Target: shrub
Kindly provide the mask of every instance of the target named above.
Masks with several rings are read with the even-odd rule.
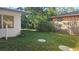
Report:
[[[38,25],[36,29],[38,30],[36,31],[47,31],[45,32],[50,31],[54,31],[54,27],[52,23],[49,21],[45,21],[47,22],[40,22]]]

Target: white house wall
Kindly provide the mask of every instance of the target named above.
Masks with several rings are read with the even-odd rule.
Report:
[[[3,15],[9,15],[14,16],[14,28],[8,28],[8,37],[13,37],[19,34],[20,34],[21,26],[21,13],[15,12],[10,11],[0,10],[0,14]],[[0,37],[4,37],[5,35],[5,29],[1,29],[0,27]],[[1,32],[2,32],[2,33],[1,34]]]

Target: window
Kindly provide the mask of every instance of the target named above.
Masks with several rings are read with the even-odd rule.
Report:
[[[14,17],[12,16],[4,15],[3,18],[3,28],[7,27],[5,26],[8,25],[8,28],[14,28]]]
[[[1,20],[1,14],[0,17],[0,29],[2,27]]]

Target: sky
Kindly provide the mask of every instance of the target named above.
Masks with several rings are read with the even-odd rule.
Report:
[[[77,6],[78,8],[79,4],[79,2],[78,4],[79,0],[0,0],[0,7],[7,7],[5,6],[10,7],[62,7],[66,6],[67,8],[67,6],[72,7],[76,7]]]

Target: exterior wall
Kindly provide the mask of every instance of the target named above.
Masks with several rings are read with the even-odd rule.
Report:
[[[19,35],[20,34],[21,26],[21,13],[9,11],[4,10],[0,10],[0,14],[3,15],[9,15],[14,16],[14,28],[8,28],[8,31],[6,32],[8,32],[7,36],[9,37],[13,37]],[[7,31],[3,28],[0,28],[0,37],[5,37],[5,33],[6,35],[5,31]]]
[[[79,35],[79,16],[63,16],[62,19],[64,20],[60,21],[57,21],[57,17],[54,17],[53,20],[54,25],[56,29],[56,30],[60,31],[64,30],[70,34],[73,35]]]

